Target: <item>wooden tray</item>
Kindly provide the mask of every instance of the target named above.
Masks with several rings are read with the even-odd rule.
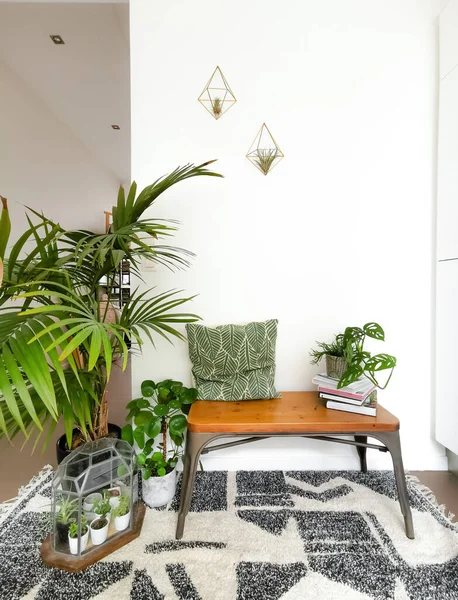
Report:
[[[79,572],[110,554],[140,536],[146,509],[145,505],[139,502],[134,509],[134,515],[135,525],[134,529],[124,532],[120,532],[104,543],[96,547],[92,546],[90,540],[84,553],[80,557],[69,554],[53,551],[51,543],[51,535],[49,534],[43,542],[41,546],[40,554],[44,562],[50,566],[72,572]],[[111,523],[109,529],[109,535],[112,531],[113,525]]]

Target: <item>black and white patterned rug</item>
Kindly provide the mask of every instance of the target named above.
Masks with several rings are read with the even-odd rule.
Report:
[[[417,483],[409,480],[409,490],[416,533],[416,540],[406,539],[392,472],[374,472],[365,474],[349,471],[266,472],[254,471],[199,473],[183,540],[174,539],[179,493],[165,510],[148,510],[140,537],[82,573],[74,574],[49,568],[40,559],[39,546],[48,531],[51,471],[46,469],[24,489],[14,504],[0,506],[0,599],[5,600],[163,600],[364,600],[458,600],[458,530]]]

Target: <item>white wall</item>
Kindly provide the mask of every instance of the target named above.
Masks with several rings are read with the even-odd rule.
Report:
[[[110,210],[117,197],[118,182],[114,176],[101,166],[64,123],[60,122],[47,106],[0,60],[0,194],[8,198],[12,222],[12,241],[19,236],[27,225],[24,215],[24,204],[43,212],[45,215],[59,222],[66,228],[83,228],[103,231],[105,220],[103,210]]]
[[[226,179],[191,180],[168,192],[149,215],[180,219],[182,226],[175,242],[198,254],[191,270],[173,275],[161,269],[144,275],[148,285],[158,285],[158,290],[184,287],[189,294],[199,293],[191,308],[211,324],[278,318],[277,383],[280,390],[307,390],[316,368],[309,364],[308,352],[315,340],[326,340],[346,326],[376,320],[386,328],[387,342],[376,349],[396,354],[399,366],[387,391],[380,394],[381,402],[401,419],[404,456],[408,468],[427,469],[446,468],[444,450],[432,440],[432,409],[433,272],[437,63],[435,3],[427,0],[343,1],[291,0],[285,4],[270,0],[235,0],[225,4],[199,0],[192,2],[131,0],[132,174],[142,187],[179,164],[218,158],[217,168]],[[270,440],[212,455],[203,463],[210,468],[357,468],[356,451],[350,448],[304,440]],[[146,346],[143,357],[134,360],[133,394],[138,393],[141,379],[171,376],[190,383],[190,367],[185,344],[158,343],[157,350]],[[216,65],[220,65],[239,103],[216,122],[196,100]],[[245,153],[264,120],[285,154],[285,159],[265,178],[245,159]],[[370,452],[370,468],[390,466],[387,456]]]

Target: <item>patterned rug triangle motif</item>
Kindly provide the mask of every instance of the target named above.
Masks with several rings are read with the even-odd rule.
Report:
[[[150,576],[147,573],[145,568],[141,570],[136,570],[130,596],[130,600],[164,600],[164,595],[159,593]]]
[[[182,564],[166,564],[166,570],[177,596],[181,600],[202,600],[192,581],[186,572],[185,566]]]
[[[293,511],[289,510],[280,510],[276,511],[264,510],[241,510],[236,513],[240,518],[250,523],[252,523],[264,530],[275,535],[280,535],[285,529],[289,519],[293,515]]]
[[[100,562],[79,573],[72,573],[55,569],[51,571],[49,577],[45,580],[36,597],[37,600],[56,600],[61,598],[67,600],[89,600],[95,597],[103,591],[122,580],[131,573],[133,564],[130,560],[121,562]]]
[[[434,600],[450,600],[458,597],[458,556],[450,560],[440,564],[427,564],[415,566],[410,566],[401,556],[375,515],[371,513],[367,513],[368,517],[373,524],[382,541],[383,545],[388,548],[400,579],[408,593],[411,600],[424,600],[425,594],[425,588],[435,593],[430,597]]]
[[[283,565],[261,562],[240,562],[237,567],[237,582],[238,586],[237,595],[237,600],[250,600],[253,598],[261,598],[264,600],[278,600],[285,594],[305,576],[307,571],[306,566],[302,563],[281,564]]]

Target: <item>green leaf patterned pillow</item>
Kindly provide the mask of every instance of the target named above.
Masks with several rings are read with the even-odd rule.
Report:
[[[266,399],[280,397],[275,388],[275,352],[278,320],[269,320],[265,322],[255,322],[244,325],[224,325],[212,328],[197,324],[186,324],[190,358],[193,366],[192,371],[198,391],[198,399],[208,400],[233,401],[255,399]]]

